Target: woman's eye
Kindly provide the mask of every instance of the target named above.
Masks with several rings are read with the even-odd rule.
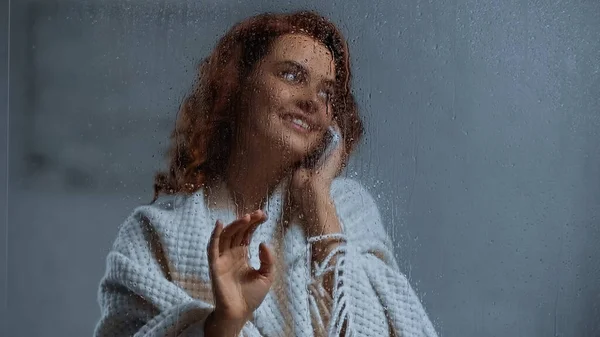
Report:
[[[285,71],[287,72],[283,72],[283,78],[287,80],[288,81],[292,82],[296,82],[298,80],[298,76],[297,73],[289,72]]]

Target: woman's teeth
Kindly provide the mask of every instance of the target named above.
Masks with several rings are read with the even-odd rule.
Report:
[[[303,128],[308,130],[309,128],[308,124],[301,120],[296,118],[296,119],[291,120],[295,123],[295,124],[300,126],[303,127]]]
[[[302,120],[298,118],[292,118],[291,121],[294,124],[300,127],[301,127],[306,130],[310,130],[310,128],[308,124]]]

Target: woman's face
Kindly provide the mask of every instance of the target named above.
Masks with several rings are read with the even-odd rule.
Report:
[[[268,54],[257,64],[251,77],[251,84],[246,92],[250,96],[246,96],[247,108],[244,120],[241,126],[245,134],[250,136],[254,146],[267,147],[291,154],[293,161],[301,160],[317,146],[322,138],[326,129],[332,122],[331,97],[333,93],[335,77],[334,59],[327,47],[309,36],[298,34],[288,34],[280,37],[274,42]]]

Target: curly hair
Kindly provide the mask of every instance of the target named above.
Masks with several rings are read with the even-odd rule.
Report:
[[[200,64],[193,88],[181,104],[167,155],[170,160],[168,172],[158,172],[155,177],[153,203],[161,194],[194,193],[208,181],[218,177],[225,171],[238,116],[241,94],[244,89],[244,81],[251,73],[255,65],[268,53],[273,42],[282,35],[298,33],[307,35],[324,44],[333,54],[335,66],[335,93],[332,103],[333,117],[341,129],[347,155],[344,159],[343,166],[362,137],[363,133],[363,123],[359,116],[356,102],[350,88],[351,73],[348,46],[340,31],[326,18],[313,11],[300,11],[295,13],[283,14],[264,13],[247,19],[234,25],[219,41],[212,53]]]

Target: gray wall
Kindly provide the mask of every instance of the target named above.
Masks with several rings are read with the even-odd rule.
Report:
[[[442,336],[600,336],[600,231],[598,227],[600,212],[600,2],[478,1],[336,1],[331,3],[263,1],[258,4],[240,4],[236,1],[139,1],[107,3],[99,1],[55,2],[13,1],[11,12],[10,147],[9,217],[7,259],[8,334],[12,336],[70,336],[90,334],[99,314],[95,293],[104,269],[104,259],[120,223],[136,205],[150,201],[153,171],[159,167],[178,104],[190,86],[196,63],[206,55],[220,35],[237,20],[267,10],[316,9],[338,22],[349,40],[354,64],[354,88],[367,124],[367,137],[346,172],[364,182],[376,198],[396,247],[401,266],[413,283]]]
[[[7,215],[6,211],[7,199],[7,137],[5,136],[8,129],[7,123],[8,73],[8,17],[9,19],[8,1],[2,0],[0,3],[0,136],[0,154],[0,247],[4,247],[0,251],[0,284],[0,331],[5,332],[7,328],[6,326],[7,308],[7,300],[6,296],[7,292],[7,278],[5,277],[7,269],[7,259],[5,246],[6,244]]]

